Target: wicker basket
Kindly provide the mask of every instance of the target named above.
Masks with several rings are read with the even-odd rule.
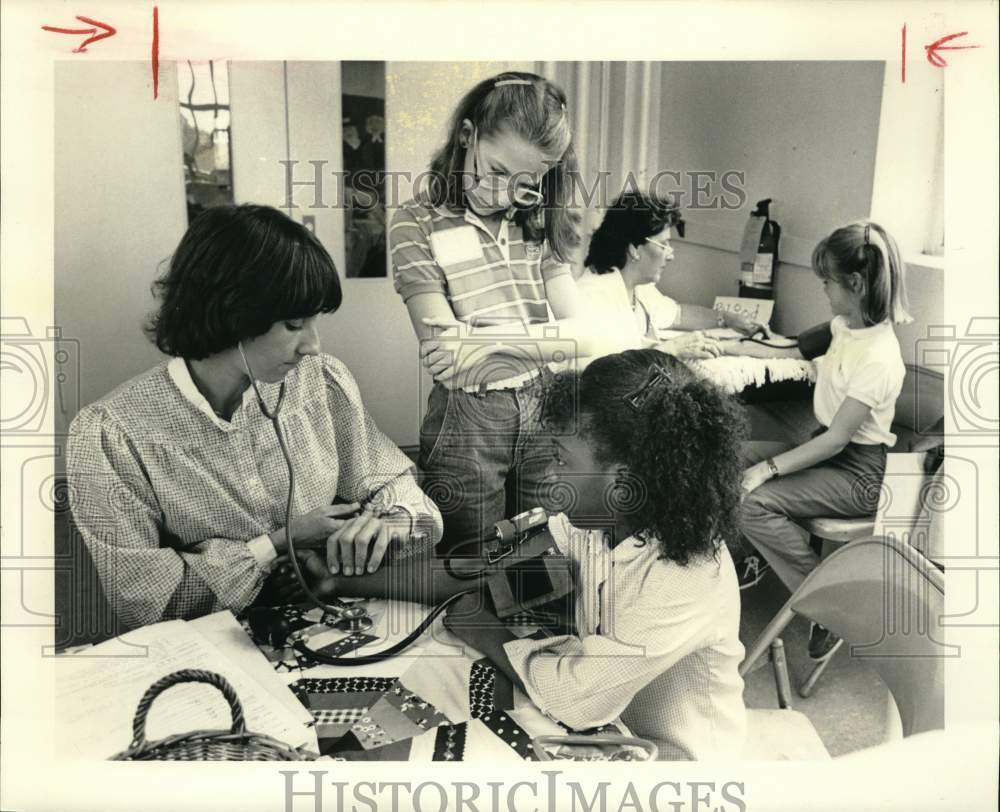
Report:
[[[114,756],[109,760],[253,761],[288,761],[317,759],[319,755],[303,748],[294,748],[268,736],[247,732],[242,707],[234,690],[227,680],[219,674],[206,670],[185,669],[170,674],[157,681],[147,690],[138,704],[133,723],[133,739],[128,749]],[[147,742],[145,738],[146,719],[154,699],[169,687],[186,682],[203,682],[214,686],[223,693],[231,709],[232,726],[230,730],[203,730],[174,735],[153,743]]]

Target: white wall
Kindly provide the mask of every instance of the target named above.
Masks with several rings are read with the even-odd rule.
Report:
[[[143,318],[155,305],[148,288],[186,229],[175,64],[161,64],[159,101],[151,101],[147,63],[87,62],[56,66],[55,316],[66,338],[80,340],[80,403],[84,406],[163,359],[140,331]],[[336,207],[339,191],[333,173],[342,167],[339,62],[272,62],[233,62],[230,73],[234,190],[237,201],[283,206],[286,202],[284,159],[299,161],[294,179],[313,180],[311,160],[324,161],[324,208],[306,208],[314,202],[310,188],[296,188],[290,213],[299,222],[304,214],[315,217],[317,234],[343,269],[343,211]],[[416,341],[405,308],[388,275],[381,279],[345,279],[342,309],[322,320],[323,349],[343,359],[357,379],[365,401],[379,426],[399,445],[415,446],[427,388],[422,388]],[[387,169],[416,175],[427,168],[432,151],[443,141],[446,120],[458,98],[479,79],[508,69],[529,70],[530,63],[417,63],[388,63],[386,71],[388,133]],[[411,188],[403,181],[399,191],[405,200]],[[288,86],[287,133],[285,115],[285,82]]]
[[[80,341],[79,381],[68,381],[69,386],[79,385],[81,406],[92,402],[122,382],[157,363],[162,357],[140,330],[145,316],[155,305],[149,289],[161,261],[169,257],[186,227],[176,70],[173,63],[161,63],[158,101],[152,100],[148,62],[58,62],[55,67],[54,162],[54,315],[66,338]],[[67,426],[74,414],[64,415]]]
[[[400,174],[399,201],[405,201],[412,196],[412,181],[428,169],[432,154],[446,139],[448,119],[461,96],[480,80],[504,71],[531,71],[534,63],[496,62],[433,63],[429,62],[389,62],[386,76],[387,170]],[[393,288],[391,278],[385,281],[355,280],[348,281],[373,285],[364,305],[374,316],[384,337],[377,345],[381,352],[373,353],[373,372],[394,383],[391,389],[382,388],[378,396],[392,401],[386,408],[392,410],[393,425],[399,433],[391,435],[402,445],[418,445],[420,421],[432,383],[419,364],[417,342],[404,304]],[[390,207],[388,217],[390,221],[395,210]]]
[[[900,177],[909,177],[909,189],[931,193],[927,186],[934,167],[908,153],[891,152],[890,137],[908,112],[897,108],[883,110],[884,65],[876,62],[822,62],[728,63],[668,63],[662,79],[660,169],[744,171],[748,205],[736,211],[686,211],[687,240],[675,240],[675,259],[659,282],[661,290],[679,301],[710,306],[716,295],[737,295],[739,274],[738,249],[744,223],[754,202],[765,197],[774,197],[772,214],[782,226],[781,263],[777,273],[773,327],[789,335],[830,318],[827,304],[808,262],[814,244],[839,225],[872,214],[873,190],[878,201],[896,200],[895,215],[907,246],[916,242],[910,234],[928,231],[926,212],[908,218],[898,199],[884,188]],[[906,362],[916,359],[915,341],[943,319],[943,271],[913,262],[908,267],[908,289],[914,323],[897,329]],[[940,96],[930,87],[921,89],[923,102],[940,104]],[[879,216],[891,216],[884,201]]]
[[[737,245],[750,209],[758,199],[773,198],[772,212],[782,227],[782,244],[787,260],[807,265],[812,246],[835,226],[870,213],[884,67],[881,62],[765,62],[669,63],[665,68],[661,103],[660,156],[662,169],[745,173],[746,207],[736,210],[686,210],[695,242],[703,230],[735,235]]]

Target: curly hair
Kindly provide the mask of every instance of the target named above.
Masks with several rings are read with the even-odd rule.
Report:
[[[592,273],[605,274],[625,265],[629,246],[639,247],[649,238],[659,233],[667,226],[675,227],[679,236],[684,237],[684,222],[676,205],[665,198],[650,196],[635,191],[622,193],[608,209],[601,224],[592,235],[584,264]]]
[[[622,464],[642,485],[645,496],[628,516],[635,536],[643,542],[658,541],[662,557],[685,566],[693,557],[714,556],[725,539],[737,539],[737,522],[743,466],[739,457],[739,445],[746,435],[746,418],[736,402],[714,385],[698,378],[678,359],[654,349],[630,350],[596,359],[580,374],[564,374],[546,393],[542,419],[553,429],[578,432],[589,440],[596,459],[603,465]],[[641,403],[632,406],[625,398],[642,389]],[[649,374],[657,368],[663,372],[650,384]]]
[[[191,223],[170,260],[168,270],[152,284],[154,296],[160,300],[159,309],[150,316],[143,330],[163,353],[196,361],[235,346],[239,341],[264,334],[278,321],[305,318],[338,310],[343,297],[335,264],[326,249],[308,229],[273,207],[245,204],[208,208]]]

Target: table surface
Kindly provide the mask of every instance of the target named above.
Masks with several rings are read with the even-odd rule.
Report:
[[[316,717],[321,754],[349,759],[429,761],[450,759],[519,763],[532,756],[529,747],[510,745],[510,731],[515,730],[514,740],[546,735],[568,735],[568,730],[540,711],[522,691],[514,686],[474,649],[465,644],[444,627],[442,614],[408,649],[381,662],[352,666],[336,666],[305,663],[287,649],[283,654],[258,643],[279,674]],[[344,657],[375,654],[399,642],[431,612],[431,608],[413,603],[370,599],[361,602],[375,622],[365,633],[377,637]],[[317,624],[304,627],[310,648],[318,650],[349,638],[351,634]],[[442,756],[442,743],[451,726],[462,726],[463,750],[447,759]],[[428,732],[413,727],[387,708],[385,699],[415,707],[422,713],[409,713],[411,720],[426,721]],[[368,740],[370,747],[359,751],[356,740],[348,738],[348,751],[340,750],[349,727],[354,737],[381,736],[387,747]],[[515,635],[538,633],[535,627],[513,627]],[[629,735],[627,728],[618,721],[609,733]],[[313,608],[302,622],[321,619],[321,611]],[[484,678],[491,683],[484,689],[480,683]],[[442,715],[450,724],[440,725]]]

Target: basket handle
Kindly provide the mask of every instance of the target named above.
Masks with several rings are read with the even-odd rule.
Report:
[[[145,731],[146,719],[153,702],[158,695],[174,685],[190,682],[203,682],[218,688],[223,694],[230,706],[232,723],[231,734],[243,734],[246,730],[243,709],[234,689],[226,679],[217,673],[205,670],[191,669],[183,669],[167,675],[154,683],[148,688],[138,704],[133,722],[133,738],[130,748],[145,747]]]

